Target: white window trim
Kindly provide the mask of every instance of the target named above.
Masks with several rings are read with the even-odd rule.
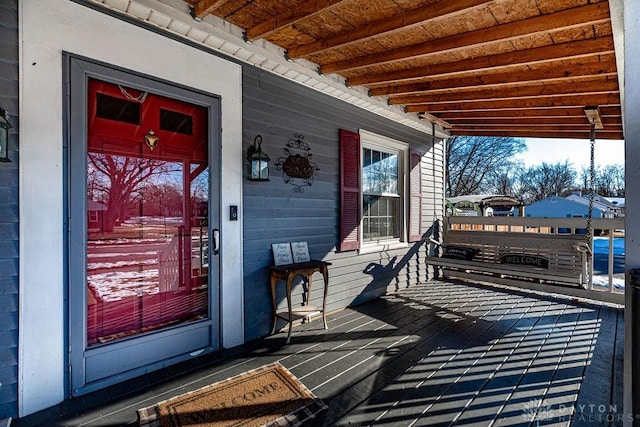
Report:
[[[375,242],[366,242],[363,237],[362,212],[360,212],[361,217],[360,222],[360,245],[359,254],[366,254],[408,247],[407,225],[408,199],[406,192],[409,187],[407,168],[409,161],[409,144],[401,141],[397,140],[362,129],[360,129],[360,162],[361,166],[359,171],[361,210],[362,210],[363,191],[362,178],[362,165],[364,164],[363,153],[363,149],[372,149],[398,155],[399,161],[399,175],[398,183],[399,187],[398,192],[402,200],[402,212],[400,216],[400,238],[380,240]]]

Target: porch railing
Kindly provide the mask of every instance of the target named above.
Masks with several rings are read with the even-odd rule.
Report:
[[[624,252],[620,253],[620,248],[615,245],[616,239],[624,239],[624,218],[616,218],[608,219],[602,218],[592,219],[591,224],[592,228],[591,233],[587,233],[587,218],[544,218],[522,217],[482,217],[452,216],[444,219],[443,242],[447,243],[447,230],[465,230],[481,232],[518,232],[566,235],[568,234],[581,235],[590,248],[596,248],[591,258],[588,289],[590,290],[614,293],[624,293]],[[597,261],[599,268],[596,272],[601,274],[594,274],[594,266]],[[601,266],[606,264],[606,275],[602,273]],[[607,246],[607,251],[600,250],[602,246]],[[593,247],[596,241],[598,247]]]

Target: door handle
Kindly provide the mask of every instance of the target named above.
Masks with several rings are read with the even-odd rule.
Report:
[[[219,229],[213,229],[213,243],[214,243],[213,248],[213,252],[214,256],[219,254],[220,245],[219,238],[220,236]]]

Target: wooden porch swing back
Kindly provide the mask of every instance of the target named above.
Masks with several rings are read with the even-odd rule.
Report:
[[[474,278],[492,282],[498,282],[506,284],[511,280],[543,282],[567,285],[587,286],[590,273],[585,236],[577,234],[555,234],[497,231],[457,230],[448,230],[445,226],[444,246],[445,250],[453,248],[468,249],[467,253],[477,252],[472,259],[461,259],[442,257],[427,257],[427,263],[441,268],[445,278]]]

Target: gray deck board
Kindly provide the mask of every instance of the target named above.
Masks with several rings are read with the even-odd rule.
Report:
[[[150,374],[136,385],[129,383],[121,386],[140,389],[118,398],[104,391],[75,402],[16,421],[12,425],[93,426],[136,425],[136,409],[278,360],[330,407],[308,425],[312,426],[383,425],[447,426],[458,425],[489,426],[518,425],[593,425],[594,412],[588,422],[572,415],[579,406],[604,405],[617,415],[622,406],[623,309],[616,307],[502,288],[458,283],[432,282],[414,286],[361,305],[330,314],[328,331],[322,328],[322,322],[314,321],[295,327],[290,345],[285,345],[286,331],[252,342],[193,368],[179,366]]]
[[[370,410],[367,406],[372,406],[382,408],[382,420],[386,418],[392,424],[399,421],[393,412],[399,412],[406,416],[407,412],[412,408],[419,411],[418,415],[426,409],[421,405],[404,405],[404,401],[419,392],[423,394],[424,389],[420,390],[427,382],[431,382],[431,390],[425,394],[437,397],[443,395],[435,393],[435,389],[445,389],[459,379],[473,363],[479,361],[485,351],[466,352],[464,357],[457,357],[463,360],[455,360],[455,356],[459,356],[465,348],[484,338],[482,334],[492,327],[498,329],[498,324],[491,325],[482,321],[480,326],[472,327],[479,324],[469,321],[467,329],[455,335],[455,340],[444,341],[441,348],[436,348],[411,369],[408,374],[398,379],[406,384],[410,382],[411,386],[399,391],[406,396],[398,396],[395,401],[390,401],[388,397],[393,397],[395,393],[386,391],[375,396],[363,405],[359,412],[361,416],[369,417]],[[353,416],[343,419],[344,424],[363,422]],[[474,389],[478,379],[473,379],[475,385],[466,383],[467,389],[461,391],[463,395]],[[435,403],[422,399],[422,403],[426,405]],[[454,352],[449,348],[461,347],[461,349]],[[393,386],[388,388],[393,390]]]

